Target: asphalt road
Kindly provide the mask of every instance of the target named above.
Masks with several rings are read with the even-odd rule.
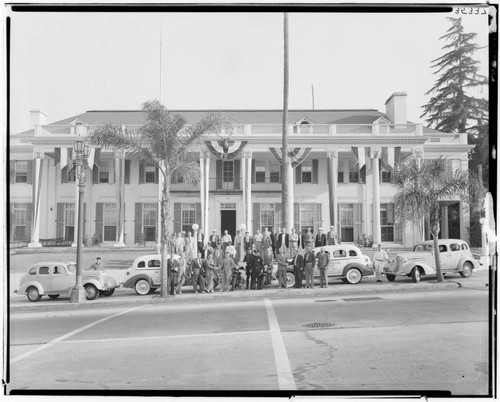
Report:
[[[207,392],[222,390],[276,391],[285,390],[295,393],[317,391],[346,392],[377,392],[426,393],[430,391],[449,391],[454,395],[488,396],[489,390],[489,288],[479,287],[444,291],[355,294],[328,293],[297,298],[264,296],[246,300],[229,297],[176,297],[176,303],[156,303],[153,299],[129,306],[92,304],[83,309],[63,308],[40,307],[16,311],[10,314],[10,364],[8,392],[18,390],[61,390],[144,391],[201,390]]]

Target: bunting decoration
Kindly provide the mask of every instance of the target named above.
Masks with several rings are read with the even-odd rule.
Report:
[[[291,159],[292,168],[299,166],[308,156],[312,149],[311,147],[303,148],[297,147],[288,152],[288,155]],[[282,148],[269,148],[272,154],[281,166],[282,164]]]
[[[73,148],[55,148],[55,166],[56,166],[60,164],[61,171],[65,167],[71,165],[73,160]]]
[[[357,161],[355,164],[356,166],[356,163],[359,163],[359,169],[361,170],[365,165],[366,164],[365,147],[352,147],[352,150],[355,155],[357,159]]]
[[[214,156],[218,159],[227,160],[231,160],[236,158],[241,152],[246,145],[248,141],[237,141],[229,140],[227,138],[217,141],[204,141],[207,147]]]

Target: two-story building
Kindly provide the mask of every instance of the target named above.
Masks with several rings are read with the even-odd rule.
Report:
[[[392,182],[394,166],[407,158],[447,158],[449,169],[468,169],[467,134],[445,133],[407,121],[406,93],[395,93],[387,100],[385,113],[375,110],[289,110],[289,148],[293,156],[293,225],[298,232],[311,228],[315,234],[321,226],[326,231],[334,224],[342,242],[358,243],[364,236],[388,245],[411,245],[423,235],[411,222],[402,222],[395,216],[392,200],[395,192]],[[173,183],[170,232],[189,231],[196,222],[207,237],[213,230],[234,232],[243,224],[252,234],[258,229],[281,227],[283,169],[281,165],[282,110],[221,110],[233,123],[232,132],[206,134],[195,156],[200,163],[201,175],[198,184]],[[78,190],[73,148],[75,140],[85,140],[91,128],[109,123],[133,129],[139,127],[144,121],[143,111],[90,111],[50,124],[42,111],[34,109],[31,113],[33,129],[10,137],[10,189],[11,241],[33,246],[49,244],[48,238],[73,244],[76,236],[76,211]],[[93,148],[90,153],[83,207],[85,243],[118,246],[131,246],[144,242],[154,245],[159,237],[159,176],[155,166],[108,149]],[[469,217],[461,199],[442,200],[441,237],[468,239]],[[191,124],[200,121],[206,111],[172,111],[181,115]],[[430,238],[428,223],[424,229],[424,236]]]

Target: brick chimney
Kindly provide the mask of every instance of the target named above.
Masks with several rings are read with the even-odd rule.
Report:
[[[394,92],[385,103],[386,109],[386,114],[393,124],[407,124],[407,111],[406,100],[407,94],[404,92]]]
[[[31,127],[33,127],[41,125],[47,125],[47,116],[45,112],[39,109],[31,109],[30,112],[30,117]]]

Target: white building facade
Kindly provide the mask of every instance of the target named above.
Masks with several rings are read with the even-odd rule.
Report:
[[[289,110],[289,148],[294,157],[293,177],[294,227],[299,233],[311,228],[316,234],[321,226],[327,232],[333,224],[342,242],[359,244],[363,239],[391,246],[409,246],[422,238],[421,231],[410,222],[399,222],[394,213],[392,176],[395,165],[407,158],[433,159],[442,156],[448,159],[448,169],[467,169],[469,146],[466,134],[444,133],[408,122],[406,116],[406,93],[395,93],[387,100],[385,113],[373,110]],[[227,229],[232,234],[243,225],[253,234],[258,229],[281,227],[281,184],[284,172],[280,164],[282,131],[282,110],[221,110],[233,123],[232,133],[210,133],[200,142],[196,157],[200,164],[201,176],[198,184],[174,183],[171,188],[171,215],[170,232],[190,231],[193,224],[198,224],[207,239],[213,229],[220,233]],[[33,129],[10,137],[10,239],[12,245],[41,246],[74,244],[77,231],[77,180],[72,148],[76,140],[85,140],[92,127],[109,123],[133,129],[142,124],[144,116],[141,111],[90,111],[49,125],[43,112],[35,109],[32,113]],[[84,242],[89,245],[132,247],[140,244],[155,245],[158,239],[159,219],[159,177],[156,167],[110,149],[91,148],[84,199]],[[468,239],[469,217],[461,199],[442,200],[441,219],[442,237]],[[205,111],[171,111],[182,115],[191,124],[204,117]],[[423,230],[424,237],[430,238],[428,223]]]

